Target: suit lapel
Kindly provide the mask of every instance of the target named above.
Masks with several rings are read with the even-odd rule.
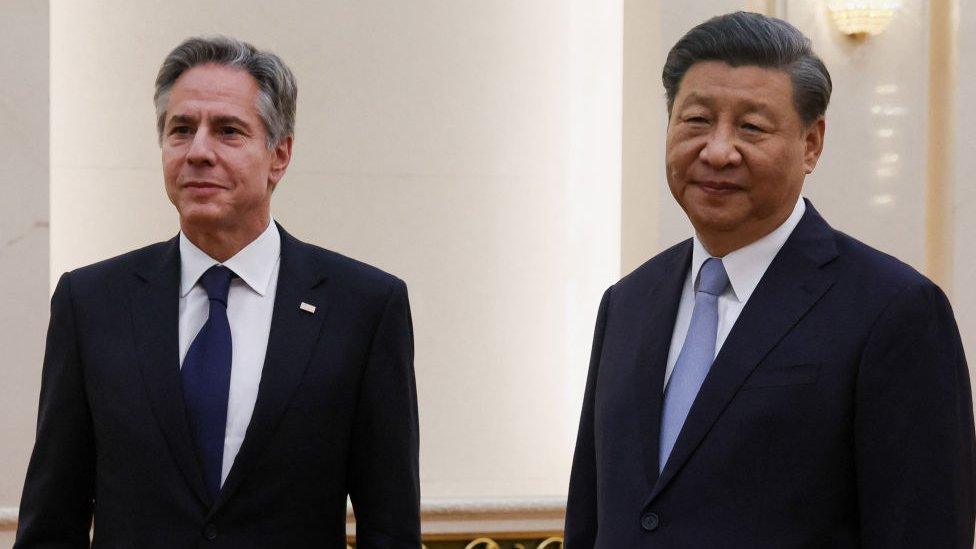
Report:
[[[278,225],[281,236],[281,256],[277,287],[267,350],[254,410],[240,450],[211,511],[211,516],[233,495],[248,472],[259,459],[303,376],[320,333],[327,310],[326,288],[322,271],[305,245],[289,235]],[[299,308],[302,302],[316,306],[314,314]]]
[[[651,493],[649,503],[667,486],[694,452],[749,375],[760,362],[826,292],[834,282],[834,274],[823,267],[838,255],[830,228],[808,202],[806,213],[768,269],[737,320],[709,372],[690,411],[667,464]]]
[[[137,279],[130,295],[130,306],[137,348],[141,358],[142,372],[150,404],[176,463],[192,490],[205,505],[210,505],[210,500],[192,444],[185,412],[179,365],[179,299],[180,257],[177,237],[167,242],[159,258],[136,272]]]
[[[655,277],[657,281],[646,294],[639,298],[635,318],[623,321],[625,325],[638,331],[630,336],[639,341],[637,358],[638,362],[636,386],[642,395],[640,400],[646,405],[637,410],[639,423],[648,429],[647,436],[641,438],[645,470],[648,486],[654,486],[658,476],[659,444],[664,378],[672,334],[682,290],[692,258],[692,244],[690,240],[680,245],[666,264],[664,273]]]

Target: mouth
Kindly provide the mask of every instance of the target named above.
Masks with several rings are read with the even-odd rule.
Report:
[[[212,189],[216,190],[225,188],[223,186],[216,183],[204,181],[190,181],[183,184],[184,188],[205,190],[208,189]]]
[[[707,180],[701,181],[692,181],[692,184],[699,188],[703,192],[710,195],[722,196],[745,190],[743,186],[729,181]]]
[[[207,197],[215,195],[226,190],[226,187],[217,183],[209,181],[190,181],[182,183],[182,189],[192,196],[203,197]]]
[[[205,181],[190,181],[182,184],[182,190],[189,197],[194,200],[209,200],[214,197],[227,190],[226,187],[213,182]]]

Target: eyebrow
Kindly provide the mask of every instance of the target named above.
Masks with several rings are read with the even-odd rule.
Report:
[[[243,128],[250,129],[250,124],[238,117],[231,115],[220,115],[212,118],[212,122],[216,125],[235,125],[243,127]]]
[[[225,125],[237,125],[247,129],[251,129],[251,126],[247,122],[240,118],[232,115],[220,115],[212,118],[211,121],[214,125],[220,126]],[[198,119],[197,117],[189,115],[175,115],[170,117],[167,123],[168,126],[174,124],[189,124],[196,123]]]
[[[679,107],[682,108],[686,107],[690,104],[701,104],[708,106],[714,103],[714,98],[710,96],[691,91]],[[746,109],[746,113],[757,113],[761,114],[772,115],[773,112],[766,103],[749,100],[745,100]]]
[[[188,115],[175,115],[168,118],[166,125],[168,126],[174,124],[182,124],[191,123],[195,122],[196,118]]]

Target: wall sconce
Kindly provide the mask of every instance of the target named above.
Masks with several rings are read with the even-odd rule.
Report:
[[[861,38],[871,35],[878,35],[886,29],[902,4],[902,0],[827,0],[828,9],[834,22],[842,33],[855,38]]]

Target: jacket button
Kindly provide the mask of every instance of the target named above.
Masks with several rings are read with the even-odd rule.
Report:
[[[204,537],[208,540],[212,540],[216,539],[217,535],[217,529],[215,525],[211,524],[207,524],[204,529],[203,533]]]
[[[654,513],[647,513],[641,517],[641,525],[644,530],[651,532],[657,529],[659,525],[659,517]]]

